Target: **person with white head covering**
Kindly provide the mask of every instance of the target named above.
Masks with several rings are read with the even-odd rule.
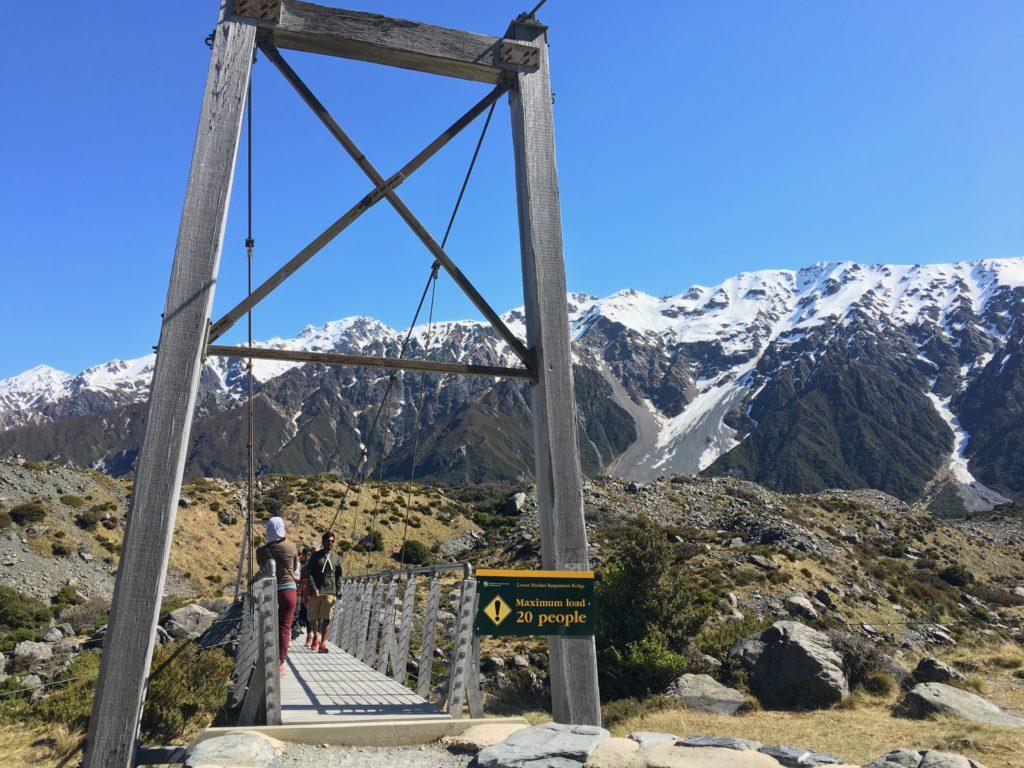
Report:
[[[287,539],[285,521],[278,515],[267,520],[264,525],[266,543],[256,549],[256,561],[261,568],[270,559],[275,560],[277,581],[280,674],[286,674],[285,664],[288,651],[292,624],[297,603],[297,586],[299,567],[299,555],[296,545]]]

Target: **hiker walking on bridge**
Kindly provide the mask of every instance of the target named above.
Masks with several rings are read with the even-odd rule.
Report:
[[[297,574],[299,570],[299,555],[296,545],[286,538],[285,521],[276,515],[265,522],[266,543],[256,549],[256,559],[260,568],[272,558],[276,564],[279,640],[280,674],[285,674],[285,665],[289,644],[292,624],[297,603]]]
[[[326,640],[328,627],[332,617],[334,602],[340,591],[342,584],[342,569],[340,557],[332,551],[335,543],[334,532],[328,531],[323,534],[321,548],[312,555],[307,566],[307,617],[312,633],[311,649],[315,652],[328,653]]]

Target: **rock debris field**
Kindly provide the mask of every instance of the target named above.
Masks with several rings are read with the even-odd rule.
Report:
[[[834,766],[855,768],[838,757],[787,745],[765,745],[753,740],[696,736],[683,739],[668,733],[634,732],[628,738],[612,737],[605,728],[544,723],[534,726],[504,724],[474,726],[459,736],[443,738],[442,743],[408,747],[357,747],[285,744],[256,733],[236,733],[210,739],[195,746],[186,757],[186,768],[225,766],[235,768],[297,768],[308,766],[327,768],[501,768],[799,768],[806,766]],[[864,768],[985,768],[981,763],[954,753],[926,750],[903,749],[890,751],[867,764]]]

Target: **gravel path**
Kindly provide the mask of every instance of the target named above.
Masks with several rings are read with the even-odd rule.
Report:
[[[278,761],[274,764],[274,768],[356,768],[466,768],[472,761],[472,755],[455,755],[436,745],[429,745],[409,747],[338,747],[289,744]]]

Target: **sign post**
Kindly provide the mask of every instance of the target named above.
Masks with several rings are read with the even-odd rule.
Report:
[[[474,624],[474,633],[479,636],[592,636],[594,632],[594,576],[592,571],[508,570],[492,570],[482,569],[477,571],[478,608]]]

